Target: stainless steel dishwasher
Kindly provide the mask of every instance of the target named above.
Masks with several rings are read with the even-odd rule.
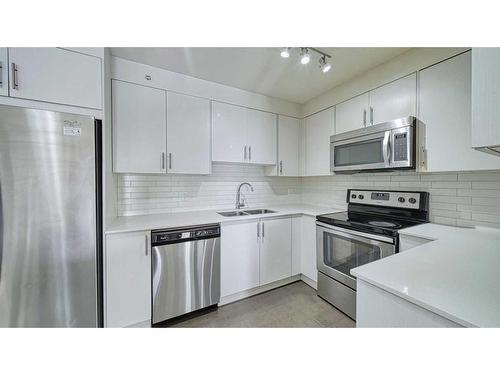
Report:
[[[152,231],[152,289],[153,323],[154,324],[180,316],[190,312],[217,304],[220,300],[220,226],[216,224],[202,226],[177,228]]]

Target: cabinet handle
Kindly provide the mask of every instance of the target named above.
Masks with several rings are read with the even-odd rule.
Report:
[[[246,162],[247,158],[247,146],[244,146],[244,159]]]
[[[3,85],[3,65],[1,61],[0,62],[0,87],[4,86]]]
[[[17,90],[19,88],[18,81],[18,69],[16,64],[14,63],[11,64],[12,70],[12,78],[13,86],[12,88]]]
[[[366,126],[366,118],[367,112],[365,108],[363,111],[363,125]]]
[[[169,153],[169,169],[172,169],[172,153]]]
[[[249,160],[251,160],[251,146],[249,146],[249,153],[248,151],[249,156]]]
[[[279,172],[281,176],[283,172],[283,167],[282,169],[283,165],[283,163],[284,162],[280,161]]]
[[[165,168],[165,152],[162,152],[161,155],[161,169],[164,170]]]
[[[370,107],[370,124],[373,125],[373,116],[374,112],[373,107]]]
[[[149,245],[148,236],[146,233],[145,238],[145,255],[148,256],[148,249]]]
[[[261,223],[257,222],[257,243],[258,241],[258,240],[260,236],[260,224]]]
[[[262,237],[264,240],[265,234],[265,222],[262,222]]]

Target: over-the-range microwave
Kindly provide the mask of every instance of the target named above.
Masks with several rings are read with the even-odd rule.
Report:
[[[354,173],[364,171],[380,171],[398,169],[415,169],[416,163],[416,117],[407,117],[335,135],[330,137],[330,157],[331,171],[335,173]]]

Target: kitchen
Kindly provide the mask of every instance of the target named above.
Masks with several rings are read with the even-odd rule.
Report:
[[[496,103],[500,86],[500,48],[479,47],[30,47],[0,46],[0,240],[0,328],[148,328],[140,331],[184,332],[173,328],[499,328],[500,324],[500,114]]]

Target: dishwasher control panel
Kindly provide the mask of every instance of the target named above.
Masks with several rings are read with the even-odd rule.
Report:
[[[213,225],[212,226],[186,227],[152,231],[152,246],[179,242],[190,241],[207,238],[218,237],[220,236],[220,225]]]

